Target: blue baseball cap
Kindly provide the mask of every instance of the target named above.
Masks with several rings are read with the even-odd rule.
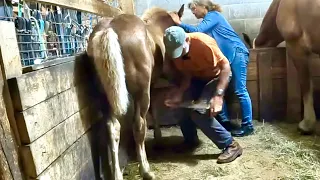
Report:
[[[181,56],[183,51],[183,46],[186,41],[185,41],[187,36],[186,35],[185,31],[180,27],[176,26],[173,26],[166,29],[164,35],[164,42],[166,49],[166,53],[172,58],[177,58]]]

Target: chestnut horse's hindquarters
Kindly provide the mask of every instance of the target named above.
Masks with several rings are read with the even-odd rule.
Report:
[[[127,111],[129,103],[128,92],[126,85],[123,58],[120,45],[118,40],[118,36],[112,28],[107,28],[109,29],[99,31],[95,34],[92,40],[93,46],[94,47],[93,52],[94,64],[103,87],[106,94],[109,100],[110,105],[112,109],[112,113],[117,116],[124,115]]]

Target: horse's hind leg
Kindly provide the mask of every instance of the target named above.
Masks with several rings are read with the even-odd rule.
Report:
[[[120,134],[121,126],[119,120],[114,117],[107,122],[107,124],[108,132],[110,136],[110,143],[112,162],[112,169],[114,180],[123,180],[123,176],[120,168],[119,159],[119,155],[118,157],[119,152],[119,148]]]
[[[309,134],[313,132],[315,125],[316,121],[315,110],[314,112],[313,101],[313,86],[309,67],[309,63],[311,55],[310,53],[306,53],[303,49],[302,47],[289,43],[286,44],[287,48],[288,54],[291,59],[296,67],[300,83],[301,91],[302,91],[304,110],[304,115],[303,119],[299,124],[299,130],[303,133]]]
[[[150,100],[150,93],[149,88],[145,88],[142,92],[137,93],[135,97],[135,116],[133,126],[133,131],[136,144],[137,154],[138,160],[140,165],[139,170],[140,170],[140,174],[143,178],[144,179],[154,179],[155,177],[154,173],[152,172],[151,172],[149,164],[147,159],[145,147],[145,140],[147,128],[146,119],[147,112],[149,108]]]

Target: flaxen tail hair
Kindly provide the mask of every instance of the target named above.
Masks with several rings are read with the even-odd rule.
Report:
[[[92,40],[94,49],[93,50],[94,62],[97,73],[100,79],[101,83],[108,98],[109,103],[112,109],[112,113],[117,116],[124,115],[127,111],[129,103],[128,92],[126,85],[123,58],[120,45],[118,40],[118,36],[112,28],[108,28],[108,29],[96,32]]]

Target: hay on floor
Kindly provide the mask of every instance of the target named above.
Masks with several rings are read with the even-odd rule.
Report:
[[[153,132],[151,129],[148,133],[148,139],[146,143],[148,158],[152,169],[156,174],[158,180],[209,180],[213,179],[230,180],[236,180],[243,179],[250,180],[263,179],[267,180],[276,179],[287,179],[316,180],[320,179],[320,141],[318,136],[302,136],[297,133],[297,124],[278,124],[260,123],[255,120],[255,134],[247,137],[235,138],[241,145],[244,149],[243,155],[233,162],[228,164],[216,164],[216,158],[221,151],[206,137],[199,130],[198,133],[203,144],[193,152],[178,153],[172,150],[182,142],[182,135],[178,127],[166,128],[162,128],[163,138],[161,145],[162,149],[154,149]],[[141,179],[138,172],[138,164],[134,161],[125,168],[124,178],[130,180]]]

